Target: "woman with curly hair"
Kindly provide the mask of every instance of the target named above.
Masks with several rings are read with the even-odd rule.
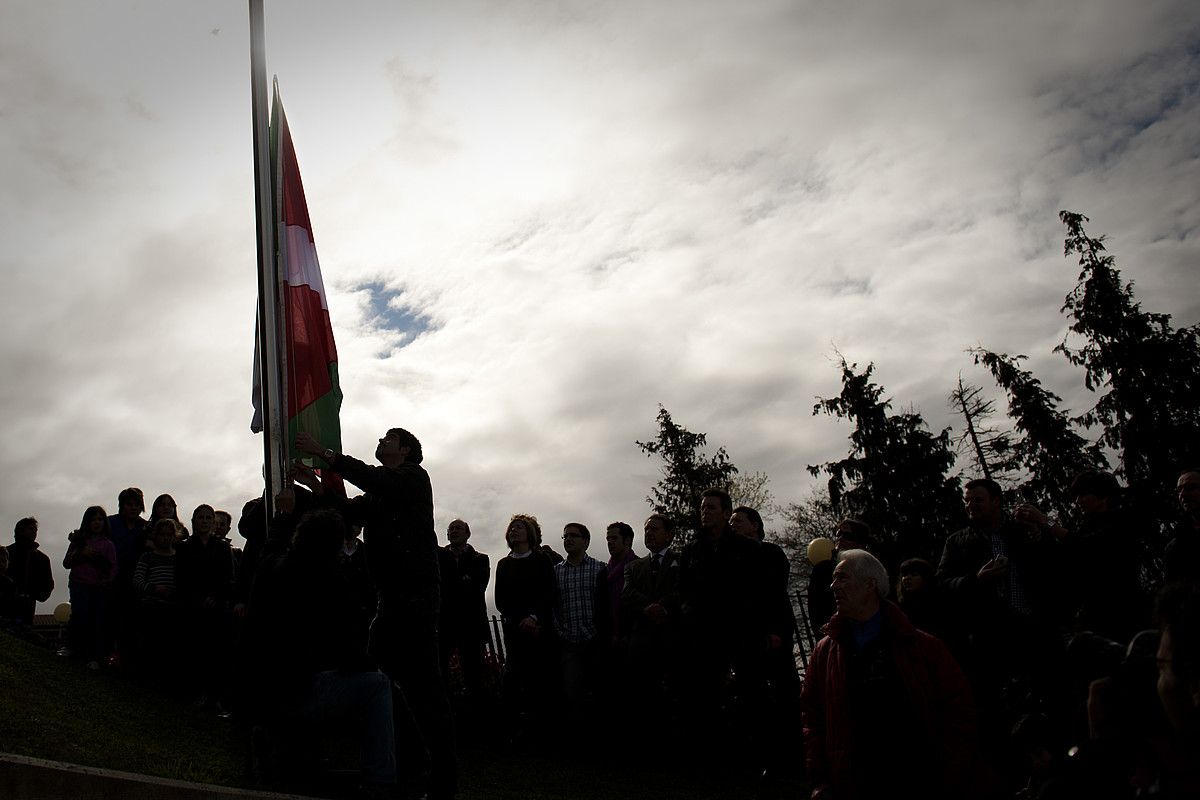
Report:
[[[514,717],[511,731],[515,740],[527,731],[525,721],[541,718],[550,700],[547,688],[552,674],[553,642],[553,613],[556,585],[552,563],[541,551],[541,529],[535,516],[516,513],[510,520],[505,537],[511,552],[499,561],[496,568],[495,601],[502,617],[506,655],[503,691],[506,709]]]
[[[84,512],[80,527],[69,535],[69,545],[62,565],[69,570],[69,593],[72,611],[68,629],[68,645],[60,654],[73,655],[86,662],[88,669],[98,670],[109,654],[109,613],[110,589],[117,572],[117,558],[115,546],[111,540],[108,516],[101,506],[91,506]]]

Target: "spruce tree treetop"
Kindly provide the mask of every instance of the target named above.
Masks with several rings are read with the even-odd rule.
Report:
[[[1105,239],[1089,237],[1083,227],[1088,217],[1064,210],[1059,216],[1067,229],[1064,254],[1077,254],[1080,268],[1075,288],[1067,294],[1061,310],[1071,318],[1070,332],[1056,349],[1072,363],[1084,369],[1086,387],[1101,394],[1094,407],[1079,418],[1087,427],[1101,427],[1101,441],[1120,455],[1117,473],[1124,477],[1141,512],[1163,520],[1171,517],[1175,511],[1171,488],[1180,468],[1195,461],[1200,453],[1200,343],[1200,326],[1173,329],[1170,315],[1144,311],[1135,298],[1132,284],[1123,281],[1112,256],[1106,254]],[[1072,335],[1082,341],[1077,347],[1071,343]]]
[[[962,525],[964,521],[958,478],[948,475],[955,458],[947,429],[935,434],[928,429],[921,415],[913,411],[893,415],[882,387],[872,382],[873,363],[860,372],[855,364],[848,364],[841,358],[842,392],[836,397],[817,400],[812,414],[825,413],[851,422],[850,450],[845,459],[807,467],[812,475],[827,474],[830,501],[839,514],[860,516],[871,525],[879,542],[893,546],[886,558],[920,557],[937,559],[946,534]]]
[[[1088,442],[1076,429],[1075,422],[1059,406],[1061,398],[1044,387],[1032,373],[1020,366],[1027,356],[999,354],[980,348],[970,350],[976,363],[985,366],[1008,396],[1008,413],[1017,432],[1011,453],[1025,474],[1016,489],[1021,499],[1061,518],[1071,515],[1075,509],[1070,489],[1073,478],[1085,469],[1107,469],[1107,463],[1098,445]]]
[[[637,441],[636,445],[649,457],[658,456],[663,462],[661,468],[662,477],[652,489],[647,501],[655,512],[669,516],[676,524],[676,540],[679,547],[691,541],[699,527],[699,506],[702,493],[709,488],[720,488],[728,491],[738,469],[730,460],[724,447],[719,447],[714,455],[706,456],[703,452],[708,437],[702,433],[694,433],[675,423],[667,409],[660,405],[657,417],[658,433],[654,440],[647,442]]]

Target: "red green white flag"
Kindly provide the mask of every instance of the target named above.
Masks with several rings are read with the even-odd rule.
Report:
[[[300,431],[306,431],[327,447],[340,451],[341,437],[339,416],[342,398],[338,377],[337,356],[326,295],[295,150],[281,100],[276,85],[271,115],[270,134],[278,257],[276,261],[280,274],[283,317],[281,351],[286,366],[285,385],[287,408],[289,451],[294,451],[295,436]]]

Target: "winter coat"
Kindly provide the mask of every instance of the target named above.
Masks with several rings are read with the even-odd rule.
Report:
[[[919,733],[936,748],[925,764],[914,764],[909,776],[894,775],[897,786],[915,777],[925,782],[913,796],[972,797],[977,774],[976,727],[974,706],[968,682],[946,647],[934,636],[914,628],[897,605],[884,601],[881,642],[893,655],[897,677],[907,692],[907,700],[915,715],[911,720],[879,719],[876,724],[896,730],[896,737],[904,736],[903,728],[905,724],[920,725]],[[810,660],[801,697],[801,710],[809,781],[814,787],[828,783],[839,800],[856,798],[851,756],[855,739],[847,674],[848,662],[855,650],[852,622],[836,613],[829,622],[829,634],[819,642]]]

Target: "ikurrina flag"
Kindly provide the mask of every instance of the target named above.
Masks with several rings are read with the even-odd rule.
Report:
[[[306,431],[327,447],[340,451],[341,443],[339,414],[342,398],[338,377],[337,357],[326,296],[295,150],[279,94],[276,87],[271,115],[270,134],[278,255],[276,261],[282,281],[281,290],[283,321],[279,346],[286,368],[284,379],[287,407],[289,451],[293,451],[297,432]]]

